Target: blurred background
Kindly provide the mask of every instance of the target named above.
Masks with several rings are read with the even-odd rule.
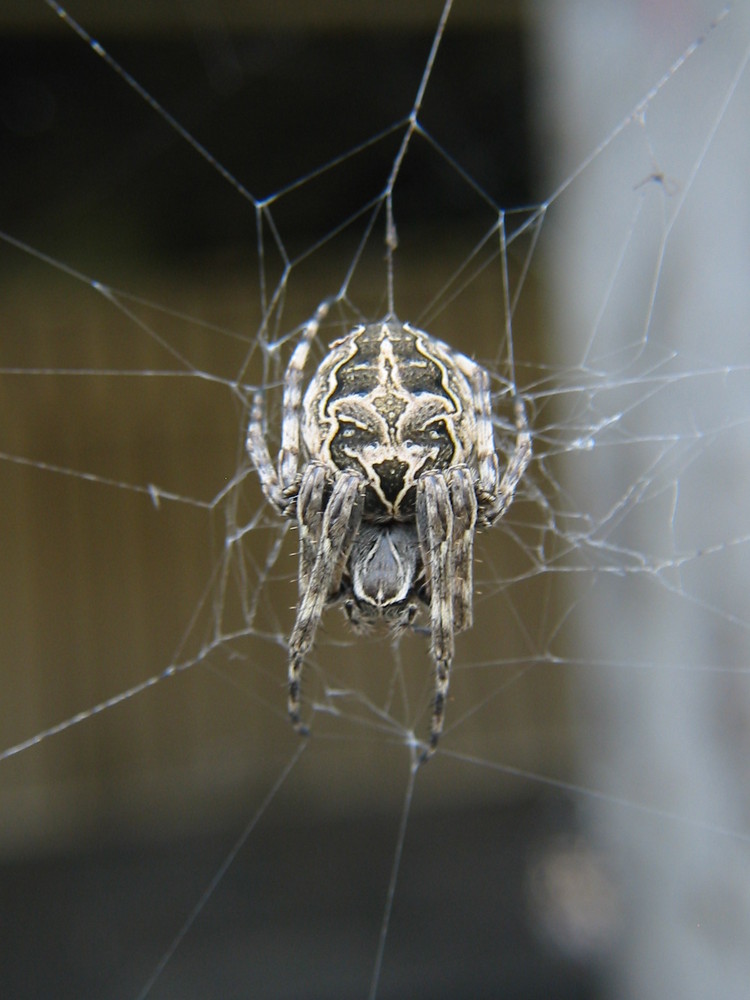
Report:
[[[355,641],[331,612],[304,680],[307,702],[324,705],[302,757],[284,715],[285,639],[293,622],[295,538],[282,536],[243,460],[245,397],[233,383],[269,385],[272,421],[278,414],[278,378],[289,352],[264,353],[260,342],[289,337],[357,262],[350,299],[368,317],[385,308],[382,238],[357,251],[362,228],[338,226],[382,193],[402,133],[388,131],[410,111],[435,33],[441,3],[164,3],[74,3],[69,12],[235,181],[230,183],[43,2],[6,4],[0,16],[0,229],[0,299],[1,749],[22,748],[0,761],[0,989],[4,997],[138,997],[241,836],[244,844],[149,994],[151,998],[368,996],[401,821],[406,833],[377,997],[743,997],[750,912],[748,849],[747,506],[747,79],[741,73],[750,38],[746,12],[732,12],[639,116],[625,117],[712,22],[710,4],[455,3],[419,118],[427,133],[462,167],[462,177],[428,140],[415,141],[395,189],[397,309],[504,377],[508,375],[501,266],[472,252],[505,208],[552,203],[542,229],[519,230],[531,213],[508,216],[514,354],[537,434],[535,464],[504,526],[478,540],[476,627],[460,640],[444,750],[410,785],[409,724],[425,732],[431,684],[424,637]],[[277,327],[259,337],[265,296],[281,282],[285,296]],[[444,291],[458,267],[483,261],[462,295]],[[276,231],[255,229],[260,199],[269,199]],[[363,144],[365,149],[320,176],[317,168]],[[579,178],[578,170],[606,136],[613,140]]]

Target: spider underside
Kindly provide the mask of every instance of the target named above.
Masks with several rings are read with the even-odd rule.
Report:
[[[503,471],[495,449],[489,376],[478,364],[417,328],[394,318],[357,326],[330,346],[303,394],[304,371],[310,348],[329,307],[324,302],[306,326],[286,368],[283,385],[281,443],[276,464],[272,462],[264,434],[264,401],[260,391],[253,396],[246,446],[267,500],[284,516],[295,518],[299,528],[299,605],[289,642],[288,713],[295,730],[308,733],[300,718],[300,681],[304,659],[311,647],[324,608],[341,602],[351,625],[361,631],[382,624],[398,630],[411,625],[421,605],[429,608],[430,653],[435,665],[435,693],[429,737],[422,759],[434,754],[442,729],[456,634],[472,626],[474,534],[478,527],[489,527],[508,510],[531,456],[531,440],[522,400],[515,398],[516,443]]]

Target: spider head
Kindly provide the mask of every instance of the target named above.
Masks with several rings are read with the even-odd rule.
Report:
[[[394,523],[382,524],[365,523],[362,527],[352,546],[348,563],[351,593],[344,606],[351,625],[357,630],[364,631],[383,623],[395,629],[404,628],[411,624],[417,612],[417,606],[414,602],[415,584],[421,565],[415,524]]]

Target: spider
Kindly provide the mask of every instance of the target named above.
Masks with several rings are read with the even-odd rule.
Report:
[[[472,626],[473,546],[476,528],[492,526],[508,509],[531,457],[531,439],[522,400],[515,398],[516,445],[503,471],[495,449],[489,376],[481,366],[420,329],[391,315],[378,322],[358,325],[331,345],[303,393],[304,371],[311,345],[330,306],[324,301],[306,325],[289,361],[283,383],[281,446],[274,466],[264,435],[264,400],[260,391],[253,396],[246,446],[266,498],[280,514],[296,519],[299,530],[299,602],[289,644],[288,713],[294,729],[305,736],[308,731],[300,718],[300,682],[304,659],[310,649],[324,608],[341,603],[352,627],[361,632],[382,624],[397,632],[411,625],[421,605],[429,608],[430,653],[435,666],[435,690],[429,737],[422,760],[434,754],[442,729],[456,634]]]

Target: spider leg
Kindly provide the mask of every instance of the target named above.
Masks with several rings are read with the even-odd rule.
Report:
[[[307,730],[300,722],[300,680],[304,658],[311,647],[322,612],[329,595],[338,591],[347,557],[362,517],[363,482],[361,476],[349,472],[341,474],[334,482],[332,492],[324,511],[314,560],[309,571],[305,568],[307,585],[301,597],[289,645],[290,656],[288,674],[288,713],[295,730],[306,736]],[[319,514],[315,503],[304,509],[313,521]]]
[[[492,406],[489,376],[483,368],[464,355],[456,355],[457,365],[470,382],[474,404],[474,415],[477,437],[475,449],[478,472],[476,490],[479,501],[479,519],[483,527],[488,527],[503,515],[512,502],[517,487],[529,463],[532,451],[531,438],[524,405],[520,396],[516,396],[514,402],[514,419],[516,430],[516,446],[501,477],[495,446],[492,418]]]
[[[306,325],[301,338],[293,352],[285,373],[283,388],[281,445],[278,458],[278,480],[283,491],[290,490],[294,485],[298,473],[300,449],[300,419],[304,370],[312,342],[317,334],[320,324],[328,313],[330,303],[326,300],[320,304],[313,317]]]
[[[431,654],[435,664],[435,695],[428,746],[421,758],[425,760],[434,754],[443,727],[445,704],[449,687],[451,666],[454,653],[454,604],[451,592],[451,573],[454,518],[448,485],[443,472],[432,472],[424,475],[418,482],[416,507],[417,529],[430,595]]]
[[[258,473],[263,492],[269,502],[275,506],[283,515],[291,504],[291,498],[283,492],[278,477],[269,453],[263,430],[264,416],[263,394],[257,391],[253,397],[246,441],[246,449],[253,465]]]
[[[309,588],[311,571],[315,562],[323,521],[323,513],[325,505],[325,495],[331,484],[331,475],[323,465],[313,465],[305,469],[297,498],[297,519],[299,530],[299,565],[298,584],[300,601]]]
[[[271,459],[264,433],[264,411],[263,394],[257,391],[253,397],[246,441],[246,450],[259,476],[264,495],[282,514],[293,514],[300,453],[300,410],[304,369],[312,342],[329,309],[329,301],[323,301],[305,327],[301,338],[292,354],[285,373],[282,407],[282,441],[275,469]]]
[[[466,467],[455,467],[449,474],[450,501],[453,512],[453,529],[452,562],[450,577],[453,581],[453,622],[455,634],[471,628],[473,620],[472,607],[473,583],[473,546],[477,515],[477,503],[473,481],[469,471]]]
[[[516,397],[514,404],[514,415],[516,430],[516,438],[514,450],[509,459],[502,477],[489,495],[479,495],[481,523],[485,526],[490,526],[504,514],[512,502],[519,483],[524,474],[532,455],[532,443],[524,405],[521,397]]]
[[[469,378],[474,404],[474,420],[476,431],[475,451],[478,473],[477,492],[481,498],[494,495],[500,478],[498,460],[496,455],[492,419],[492,406],[489,376],[483,368],[465,356],[459,354],[458,359],[461,371]]]

